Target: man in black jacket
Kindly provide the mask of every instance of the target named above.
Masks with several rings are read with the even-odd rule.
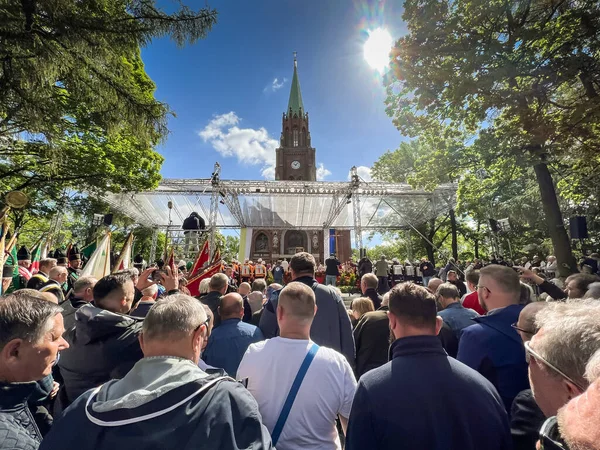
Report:
[[[374,311],[365,313],[358,322],[353,332],[356,351],[356,366],[355,370],[356,378],[359,379],[365,373],[372,369],[379,367],[388,362],[390,337],[389,320],[387,314],[388,308],[387,301],[383,300],[381,307]],[[366,274],[374,276],[375,282],[375,286],[377,286],[378,280],[374,274]],[[389,293],[386,293],[386,297],[389,298]]]
[[[187,450],[201,448],[207,450],[272,449],[271,439],[266,428],[262,423],[257,403],[246,389],[221,371],[209,374],[198,368],[200,353],[207,336],[207,316],[203,306],[194,298],[181,294],[166,297],[156,304],[146,316],[140,341],[144,356],[123,379],[111,381],[81,396],[56,423],[41,445],[40,450],[76,449],[81,450],[112,450],[136,448],[151,448]]]
[[[73,286],[73,292],[68,300],[61,304],[63,308],[63,314],[65,329],[67,331],[74,327],[75,323],[75,313],[79,308],[92,302],[93,300],[93,289],[97,282],[95,278],[91,276],[85,276],[77,279]]]
[[[128,274],[107,275],[97,282],[93,289],[94,303],[80,307],[75,314],[76,318],[75,327],[68,331],[65,336],[71,347],[62,354],[58,364],[64,383],[59,394],[60,406],[65,407],[86,391],[111,379],[123,377],[143,355],[138,340],[142,325],[142,320],[126,315],[131,309],[135,292],[133,282]]]
[[[332,253],[329,258],[325,259],[326,267],[326,285],[331,285],[335,287],[337,282],[337,278],[340,274],[339,269],[340,264],[341,264],[334,254]]]
[[[58,356],[58,352],[69,347],[67,343],[61,336],[64,330],[60,306],[30,295],[9,295],[0,300],[0,450],[29,449],[36,449],[42,439],[42,434],[51,424],[51,417],[45,408],[33,408],[29,406],[38,387],[37,381],[45,378],[52,373],[52,367]]]
[[[205,229],[205,222],[203,218],[196,212],[192,212],[184,221],[182,225],[184,232],[185,239],[184,240],[184,251],[187,253],[189,249],[190,245],[193,245],[195,251],[199,251],[198,243],[199,235],[200,231]]]
[[[379,281],[377,276],[373,273],[369,273],[362,276],[360,285],[363,296],[370,298],[372,300],[375,310],[377,310],[381,307],[382,301],[382,297],[377,293],[377,289]]]
[[[214,274],[210,279],[209,288],[209,293],[201,298],[200,301],[211,309],[215,319],[213,329],[219,326],[221,321],[219,311],[218,309],[220,305],[221,298],[227,291],[229,278],[223,273]]]
[[[501,399],[493,385],[477,372],[448,356],[436,336],[442,325],[442,319],[437,316],[435,297],[422,287],[411,283],[404,283],[392,288],[389,300],[389,314],[390,327],[396,339],[391,348],[392,358],[390,362],[363,375],[358,384],[349,420],[346,446],[347,450],[364,449],[377,450],[401,448],[405,450],[444,449],[464,449],[509,450],[512,446],[507,415]]]

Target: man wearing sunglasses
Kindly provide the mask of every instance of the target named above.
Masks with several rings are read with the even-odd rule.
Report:
[[[555,416],[558,410],[572,399],[585,391],[590,383],[585,377],[586,364],[600,347],[600,303],[596,300],[588,300],[565,303],[553,303],[537,314],[536,321],[541,330],[525,345],[529,367],[529,377],[536,402],[547,417]]]

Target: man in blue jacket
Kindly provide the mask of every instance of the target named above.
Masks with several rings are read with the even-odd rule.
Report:
[[[479,282],[477,287],[478,297],[482,307],[487,311],[487,315],[473,319],[477,323],[463,329],[459,343],[458,360],[479,372],[495,386],[503,401],[507,411],[510,412],[512,403],[518,393],[529,388],[528,369],[523,344],[518,332],[510,326],[517,323],[520,313],[524,306],[519,304],[520,292],[520,284],[517,272],[508,266],[490,265],[481,269]]]
[[[393,360],[364,374],[360,379],[354,399],[349,420],[346,449],[393,450],[400,448],[407,450],[458,449],[463,450],[510,450],[512,445],[507,415],[501,400],[492,384],[475,371],[447,355],[437,337],[444,321],[437,315],[435,297],[424,288],[413,283],[404,283],[393,287],[389,300],[389,321],[395,340],[390,349]]]

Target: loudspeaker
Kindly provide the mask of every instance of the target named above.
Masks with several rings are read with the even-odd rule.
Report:
[[[489,222],[490,228],[492,232],[497,233],[499,230],[498,223],[495,219],[491,219],[490,217]]]
[[[577,216],[570,218],[569,223],[571,239],[584,239],[588,237],[588,234],[586,218],[585,216]]]
[[[113,214],[106,214],[104,217],[104,225],[109,226],[112,224],[113,218]]]

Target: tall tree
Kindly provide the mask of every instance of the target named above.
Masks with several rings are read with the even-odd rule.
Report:
[[[569,2],[561,0],[521,0],[509,2],[502,0],[406,0],[404,16],[409,33],[399,40],[392,52],[393,73],[388,84],[387,112],[404,135],[417,136],[442,123],[456,135],[467,133],[474,138],[467,143],[476,147],[482,141],[495,141],[496,158],[522,158],[533,168],[539,189],[547,226],[557,257],[561,275],[577,270],[565,228],[552,176],[548,166],[573,150],[590,153],[598,151],[598,124],[600,120],[600,97],[597,92],[600,85],[600,6],[596,0]]]
[[[182,4],[175,13],[169,14],[157,6],[155,0],[6,0],[0,10],[0,53],[2,60],[0,67],[0,137],[26,132],[50,142],[63,138],[64,134],[94,127],[113,133],[124,130],[147,143],[165,136],[168,107],[154,99],[154,85],[145,72],[139,56],[139,48],[154,38],[168,36],[180,46],[204,38],[216,21],[217,12],[207,6],[195,12]]]

